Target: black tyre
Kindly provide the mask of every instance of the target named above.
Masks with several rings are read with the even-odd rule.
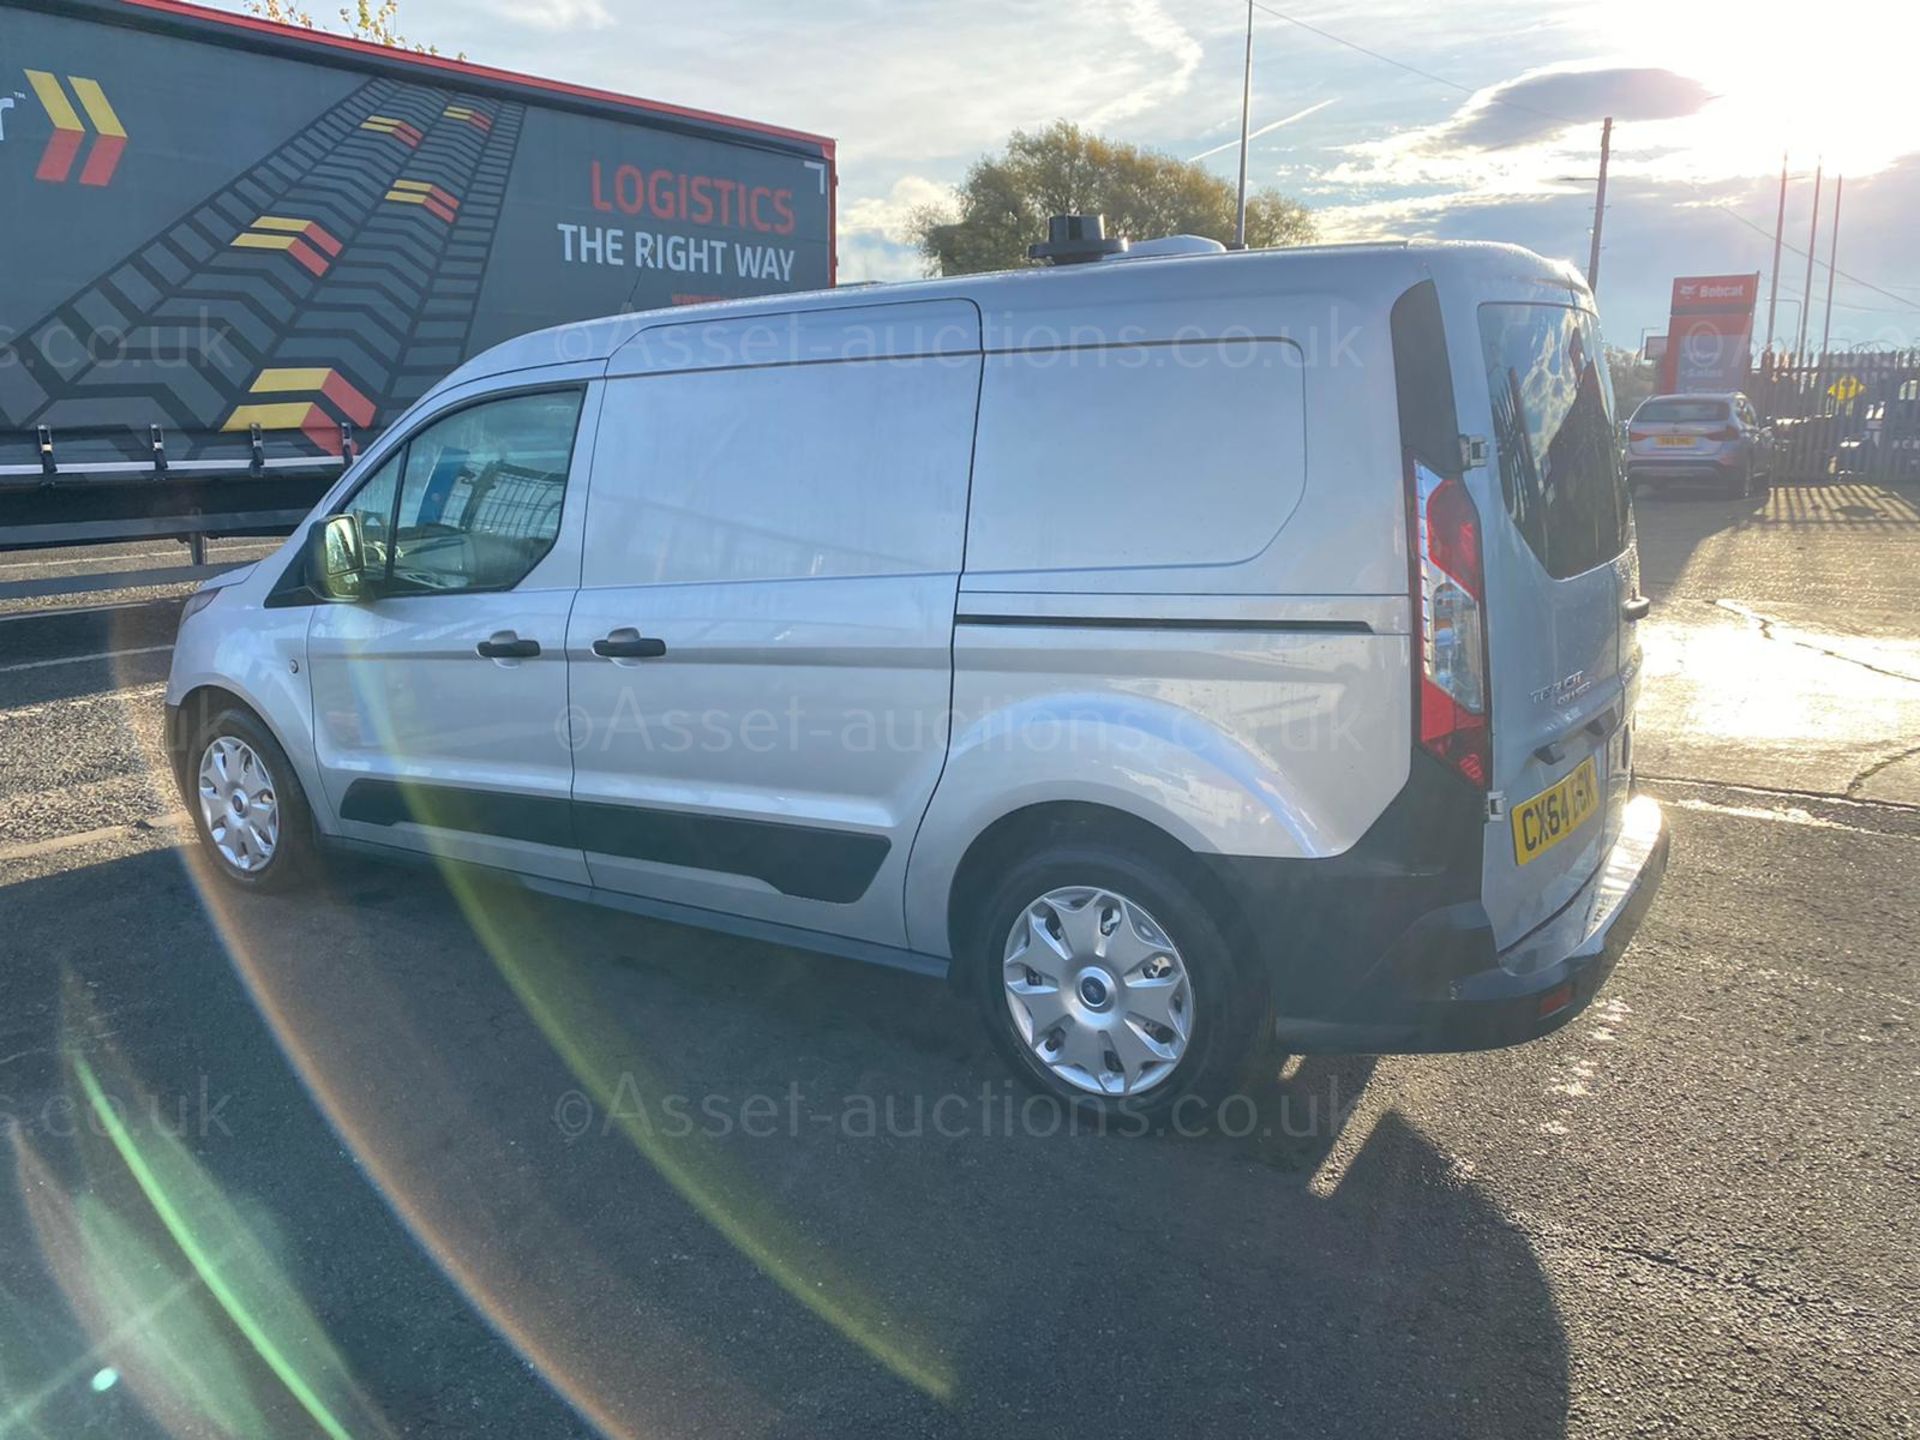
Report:
[[[267,891],[287,889],[310,875],[316,853],[311,812],[291,763],[281,746],[254,715],[244,709],[228,708],[211,714],[195,735],[187,751],[183,783],[189,811],[209,864],[225,881],[242,888]]]
[[[1255,1055],[1268,1012],[1264,989],[1237,959],[1223,927],[1194,885],[1168,867],[1122,846],[1067,837],[1014,863],[984,896],[972,959],[983,1018],[997,1048],[1024,1079],[1052,1097],[1118,1114],[1147,1115],[1192,1092],[1215,1097],[1230,1091]]]

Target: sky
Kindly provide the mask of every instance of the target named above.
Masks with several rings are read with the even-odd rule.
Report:
[[[1306,202],[1324,239],[1503,239],[1586,265],[1602,115],[1616,117],[1599,291],[1608,339],[1630,348],[1663,329],[1674,276],[1761,271],[1765,297],[1783,151],[1791,174],[1778,324],[1790,337],[1804,303],[1814,167],[1826,167],[1809,325],[1816,341],[1824,318],[1834,173],[1846,175],[1831,331],[1834,345],[1920,343],[1920,6],[1909,0],[1854,0],[1833,8],[1670,0],[1319,3],[1263,0],[1256,13],[1250,178]],[[1235,175],[1246,5],[1236,0],[702,0],[696,5],[639,4],[629,0],[401,0],[400,24],[411,36],[472,60],[829,135],[839,140],[841,280],[903,280],[923,273],[905,228],[914,206],[941,198],[1011,132],[1063,119]]]

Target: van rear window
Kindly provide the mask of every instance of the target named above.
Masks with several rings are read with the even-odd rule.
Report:
[[[1597,325],[1589,312],[1552,304],[1482,304],[1479,315],[1490,389],[1502,491],[1508,513],[1548,573],[1557,579],[1579,574],[1616,557],[1624,549],[1628,531],[1628,503],[1614,435],[1611,387]]]
[[[1704,423],[1725,422],[1729,417],[1728,401],[1667,398],[1656,398],[1645,401],[1633,416],[1634,421],[1650,423]]]

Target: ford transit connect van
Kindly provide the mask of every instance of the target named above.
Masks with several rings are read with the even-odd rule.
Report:
[[[1633,717],[1640,676],[1638,565],[1593,299],[1574,270],[1511,247],[1475,243],[1167,255],[623,316],[515,339],[467,363],[389,428],[277,556],[204,587],[186,606],[166,698],[171,756],[212,867],[234,885],[266,889],[296,880],[320,844],[495,868],[551,893],[947,976],[970,995],[1012,1066],[1063,1098],[1146,1106],[1223,1079],[1270,1041],[1294,1051],[1468,1049],[1524,1041],[1561,1025],[1589,1002],[1648,908],[1667,860],[1660,810],[1633,792]]]

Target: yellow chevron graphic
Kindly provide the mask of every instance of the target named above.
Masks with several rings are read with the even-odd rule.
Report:
[[[100,135],[124,139],[127,133],[98,83],[92,79],[70,75],[69,80],[88,118]]]
[[[304,428],[314,407],[310,401],[242,405],[235,410],[221,428],[228,432],[246,430],[256,422],[264,430],[286,430]]]

